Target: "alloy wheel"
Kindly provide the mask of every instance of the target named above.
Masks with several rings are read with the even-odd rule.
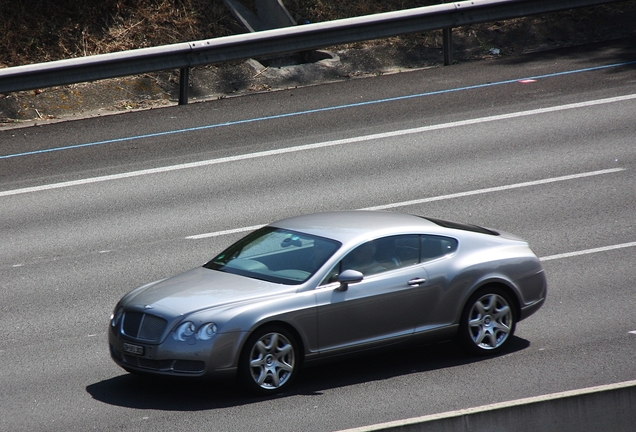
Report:
[[[248,366],[249,374],[253,383],[259,388],[268,392],[278,390],[290,381],[294,373],[296,365],[296,355],[294,346],[289,337],[280,332],[268,332],[257,338],[250,350],[248,360]]]

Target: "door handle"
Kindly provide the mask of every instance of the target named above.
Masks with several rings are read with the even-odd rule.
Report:
[[[418,286],[425,283],[426,281],[426,279],[422,278],[415,278],[408,281],[408,283],[409,286]]]

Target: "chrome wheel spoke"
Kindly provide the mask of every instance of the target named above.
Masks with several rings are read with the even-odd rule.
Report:
[[[290,354],[293,350],[292,346],[288,343],[285,343],[285,344],[275,348],[275,353],[278,358],[282,358]]]
[[[495,295],[489,295],[484,301],[488,303],[482,305],[484,309],[484,313],[492,313],[493,310],[496,306],[496,300],[497,296]]]
[[[251,360],[250,365],[252,368],[263,367],[264,365],[264,358],[260,357],[262,358],[259,358]]]
[[[474,306],[474,311],[481,317],[487,313],[488,309],[488,305],[483,303],[482,301],[478,301]]]
[[[509,320],[509,319],[511,315],[511,311],[510,309],[507,305],[497,310],[493,314],[493,318],[498,322],[502,323],[505,321]]]
[[[478,345],[483,343],[483,341],[486,336],[486,334],[480,326],[479,328],[475,329],[477,330],[476,333],[473,333],[473,338],[474,340]]]

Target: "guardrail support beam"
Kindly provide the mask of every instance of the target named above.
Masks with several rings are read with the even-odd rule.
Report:
[[[180,69],[179,88],[179,100],[178,105],[188,105],[188,95],[189,79],[189,75],[190,67],[185,67]]]
[[[444,62],[445,66],[451,65],[453,61],[453,57],[452,34],[452,28],[443,28],[443,40]]]

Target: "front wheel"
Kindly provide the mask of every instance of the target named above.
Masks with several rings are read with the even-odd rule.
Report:
[[[509,296],[503,289],[496,287],[485,287],[473,294],[468,301],[462,314],[460,325],[460,338],[464,346],[469,352],[479,355],[491,355],[500,352],[510,341],[514,333],[516,325],[515,311]]]
[[[299,363],[298,345],[293,335],[284,328],[276,326],[256,330],[249,338],[242,353],[239,371],[240,378],[245,386],[253,392],[260,394],[272,394],[280,392],[288,388],[296,375]]]

